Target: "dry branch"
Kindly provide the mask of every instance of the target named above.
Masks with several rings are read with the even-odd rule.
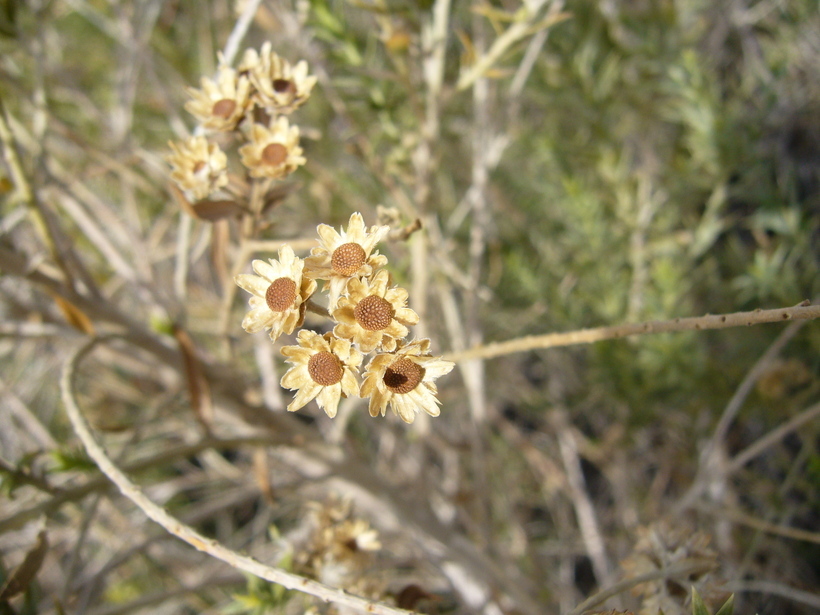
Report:
[[[460,352],[448,353],[444,358],[451,361],[460,362],[478,358],[487,359],[532,350],[591,343],[638,335],[642,335],[693,330],[711,330],[797,320],[811,320],[820,318],[820,305],[812,305],[806,301],[793,307],[766,310],[758,309],[753,311],[719,315],[707,315],[699,317],[679,318],[663,321],[652,321],[586,329],[567,332],[523,337],[503,342],[493,343]]]
[[[181,522],[151,500],[117,467],[94,437],[75,400],[73,383],[78,363],[98,344],[111,338],[92,338],[71,355],[64,367],[60,382],[62,400],[71,423],[89,455],[108,478],[117,486],[121,493],[127,497],[149,517],[169,532],[201,551],[228,564],[232,567],[293,590],[312,595],[324,601],[346,606],[363,612],[387,615],[399,615],[413,612],[376,603],[348,593],[342,589],[332,587],[261,563],[254,559],[231,550],[215,540],[205,537],[189,526]]]

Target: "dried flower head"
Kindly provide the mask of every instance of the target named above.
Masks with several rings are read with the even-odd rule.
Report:
[[[296,411],[314,399],[330,418],[335,417],[341,396],[359,396],[359,386],[355,376],[363,359],[362,353],[351,347],[350,341],[336,338],[331,334],[322,335],[308,330],[301,330],[298,335],[298,345],[283,347],[281,351],[292,366],[282,378],[281,385],[287,389],[299,391],[286,409]]]
[[[253,97],[255,103],[273,115],[288,114],[303,104],[308,98],[317,80],[316,76],[308,76],[308,65],[303,59],[293,67],[276,53],[271,51],[271,42],[264,42],[259,54],[253,49],[246,50],[237,68],[243,74],[247,74],[255,90]]]
[[[299,166],[305,164],[306,160],[302,155],[303,150],[299,145],[299,127],[290,125],[286,117],[279,117],[270,128],[260,124],[253,124],[250,131],[250,143],[240,148],[239,152],[243,163],[250,171],[251,177],[281,178],[291,173]]]
[[[279,261],[271,259],[267,262],[260,260],[254,260],[252,266],[257,275],[241,274],[235,277],[236,284],[253,295],[249,300],[250,310],[243,319],[242,326],[249,333],[255,333],[264,329],[270,329],[270,340],[276,340],[282,333],[289,334],[304,321],[306,302],[316,289],[316,281],[303,276],[304,261],[294,255],[292,248],[284,244],[279,250]]]
[[[185,104],[185,109],[193,115],[200,123],[205,128],[217,131],[230,131],[235,129],[244,116],[250,101],[250,82],[246,76],[238,76],[237,71],[224,65],[220,65],[215,81],[205,77],[201,79],[201,89],[187,88],[193,99]]]
[[[171,177],[191,201],[197,201],[205,198],[228,183],[227,166],[227,158],[224,152],[215,144],[209,143],[205,137],[190,137],[185,141],[177,143],[169,142],[169,146],[174,153],[165,159],[173,166]]]
[[[395,350],[396,341],[407,336],[409,332],[406,326],[417,324],[419,319],[417,313],[406,306],[408,295],[407,291],[400,287],[389,288],[389,273],[385,270],[380,270],[371,278],[351,279],[347,287],[348,295],[340,299],[338,306],[332,313],[333,317],[338,323],[333,330],[338,337],[352,340],[362,352],[367,353],[379,348],[389,351]]]
[[[395,352],[378,354],[368,364],[361,390],[361,397],[370,397],[369,410],[371,416],[385,415],[388,404],[399,417],[407,423],[412,423],[416,413],[422,410],[433,417],[439,416],[437,389],[434,381],[452,370],[455,364],[440,357],[432,357],[429,351],[430,339],[422,339],[399,346]]]
[[[379,583],[375,581],[371,569],[374,552],[381,549],[378,532],[370,527],[367,521],[353,515],[350,500],[339,500],[334,498],[322,504],[316,503],[310,504],[311,514],[307,519],[313,527],[307,542],[298,552],[296,559],[297,569],[315,577],[325,583],[353,591],[354,589],[362,595],[375,596],[381,595]]]
[[[388,226],[373,226],[367,231],[362,215],[358,212],[351,215],[347,229],[340,232],[325,224],[318,225],[317,230],[320,238],[319,245],[311,250],[311,256],[305,259],[306,265],[305,274],[313,278],[328,281],[325,287],[329,294],[329,310],[336,309],[339,297],[344,294],[351,278],[370,277],[373,272],[387,263],[386,257],[373,252],[373,248],[385,237],[390,230]]]

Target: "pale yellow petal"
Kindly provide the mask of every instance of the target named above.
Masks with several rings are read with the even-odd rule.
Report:
[[[384,416],[386,412],[387,405],[390,400],[391,394],[383,394],[377,390],[375,390],[371,393],[369,405],[369,412],[372,417],[375,417],[379,415]]]
[[[282,387],[290,390],[294,390],[310,384],[311,380],[306,365],[299,365],[290,369],[281,379],[280,384]]]
[[[453,362],[440,359],[426,362],[422,364],[425,370],[425,375],[424,380],[434,380],[451,372],[455,365]]]
[[[409,295],[408,291],[401,287],[395,287],[388,290],[385,294],[385,299],[389,301],[395,305],[405,305],[408,299]]]
[[[419,320],[418,314],[412,309],[403,307],[396,310],[394,318],[398,321],[404,324],[409,325],[413,325],[418,324]]]
[[[372,226],[365,239],[365,240],[360,243],[368,256],[373,249],[373,248],[386,237],[390,230],[390,226]]]
[[[350,369],[344,369],[343,376],[340,384],[343,392],[350,397],[358,397],[360,389],[357,381],[353,373]]]
[[[324,224],[319,224],[317,227],[317,232],[324,247],[331,255],[334,249],[343,243],[341,236],[331,226]]]
[[[322,390],[316,398],[318,404],[326,413],[329,418],[333,418],[336,416],[338,405],[341,395],[341,388],[340,384],[335,384],[336,385],[322,387]]]
[[[283,276],[281,269],[275,261],[266,262],[262,260],[257,259],[252,262],[252,269],[259,275],[271,282]]]
[[[303,407],[318,395],[322,388],[320,385],[316,384],[311,381],[309,384],[299,390],[291,403],[287,406],[287,410],[293,412]]]
[[[344,323],[339,323],[334,327],[333,332],[337,337],[348,339],[352,339],[355,337],[356,333],[359,328],[358,326]]]
[[[256,275],[248,274],[240,274],[234,277],[235,283],[244,290],[260,297],[264,297],[268,288],[271,285],[269,281]]]
[[[270,326],[274,316],[270,310],[266,306],[264,307],[256,308],[249,311],[243,319],[242,324],[243,329],[249,333],[256,333]]]
[[[386,335],[388,335],[394,338],[402,339],[408,335],[409,331],[406,327],[396,320],[392,320],[391,323],[383,332]]]

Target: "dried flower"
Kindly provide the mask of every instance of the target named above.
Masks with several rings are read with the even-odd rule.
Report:
[[[166,158],[173,168],[171,177],[192,201],[197,201],[205,198],[228,183],[227,167],[227,158],[224,152],[215,144],[209,143],[205,137],[198,136],[179,143],[169,142],[170,147],[174,153]]]
[[[298,345],[283,347],[281,351],[287,361],[293,365],[281,379],[281,385],[287,389],[299,391],[286,409],[296,411],[315,398],[319,407],[323,409],[330,418],[335,417],[341,396],[359,396],[359,386],[355,376],[363,359],[362,353],[351,347],[350,341],[336,338],[331,334],[322,335],[308,330],[301,330],[298,335]]]
[[[299,166],[305,164],[306,160],[302,155],[302,149],[299,145],[299,128],[295,126],[290,126],[286,117],[279,117],[270,128],[260,124],[253,124],[250,133],[250,143],[238,149],[243,163],[250,171],[251,177],[281,178],[291,173]]]
[[[255,333],[264,329],[270,329],[270,338],[275,341],[282,333],[289,334],[303,323],[306,306],[306,302],[316,289],[316,281],[303,276],[304,261],[294,255],[292,248],[288,245],[283,245],[279,250],[279,261],[271,259],[267,262],[260,260],[254,260],[252,266],[257,275],[241,274],[235,277],[236,284],[253,295],[249,300],[250,310],[243,319],[242,326],[249,333]]]
[[[365,520],[353,514],[350,500],[339,500],[334,497],[323,503],[311,503],[305,520],[310,525],[310,534],[306,542],[296,547],[295,569],[328,584],[354,591],[360,595],[376,597],[383,595],[384,588],[380,579],[372,574],[373,553],[381,549],[378,532]]]
[[[370,397],[369,410],[371,416],[385,415],[388,404],[399,417],[407,423],[412,423],[416,413],[422,410],[434,417],[439,415],[437,389],[434,381],[452,370],[455,364],[440,357],[432,357],[429,351],[430,339],[422,339],[399,346],[395,352],[378,354],[368,364],[361,390],[361,397]]]
[[[395,350],[397,340],[406,337],[409,332],[406,326],[417,324],[419,319],[418,314],[406,306],[408,295],[407,291],[400,287],[388,288],[390,274],[385,270],[378,270],[371,279],[351,279],[348,285],[348,295],[340,299],[338,307],[332,314],[337,323],[333,332],[340,338],[350,339],[365,353],[381,348],[388,351]]]
[[[237,71],[222,64],[218,70],[216,81],[203,77],[201,81],[202,89],[188,88],[189,93],[193,99],[185,104],[185,109],[197,118],[203,127],[217,131],[230,131],[235,129],[244,116],[250,101],[250,82],[246,76],[237,76]]]
[[[259,54],[253,49],[246,50],[238,68],[241,73],[247,74],[255,90],[253,97],[254,102],[273,115],[288,114],[303,104],[308,98],[317,80],[316,76],[308,76],[308,65],[303,59],[293,67],[276,53],[271,51],[271,42],[265,42]]]
[[[351,215],[347,229],[339,233],[327,224],[318,224],[317,231],[320,237],[319,246],[311,249],[311,256],[305,259],[306,266],[305,274],[313,278],[328,281],[325,288],[329,293],[329,310],[335,310],[340,296],[345,293],[349,281],[355,277],[370,277],[373,272],[387,263],[387,258],[371,251],[385,237],[390,230],[388,226],[373,226],[367,231],[362,215],[358,212]]]

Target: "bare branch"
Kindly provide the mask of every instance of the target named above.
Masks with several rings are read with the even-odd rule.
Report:
[[[811,305],[806,301],[794,307],[752,311],[718,315],[709,315],[661,321],[653,321],[577,330],[563,333],[554,333],[536,336],[527,336],[503,342],[494,343],[460,352],[450,353],[444,356],[448,360],[459,362],[478,358],[487,359],[532,350],[592,343],[632,336],[693,330],[711,330],[795,320],[811,320],[820,318],[820,305]]]
[[[94,437],[75,400],[73,382],[78,364],[97,344],[113,338],[92,338],[74,352],[65,364],[61,378],[61,397],[71,423],[89,455],[108,478],[117,486],[119,490],[144,512],[147,516],[169,532],[197,549],[238,569],[293,590],[309,594],[328,602],[346,606],[363,612],[387,615],[407,614],[411,612],[370,601],[312,580],[265,565],[250,557],[242,555],[197,532],[191,527],[181,522],[151,500],[117,467]]]

